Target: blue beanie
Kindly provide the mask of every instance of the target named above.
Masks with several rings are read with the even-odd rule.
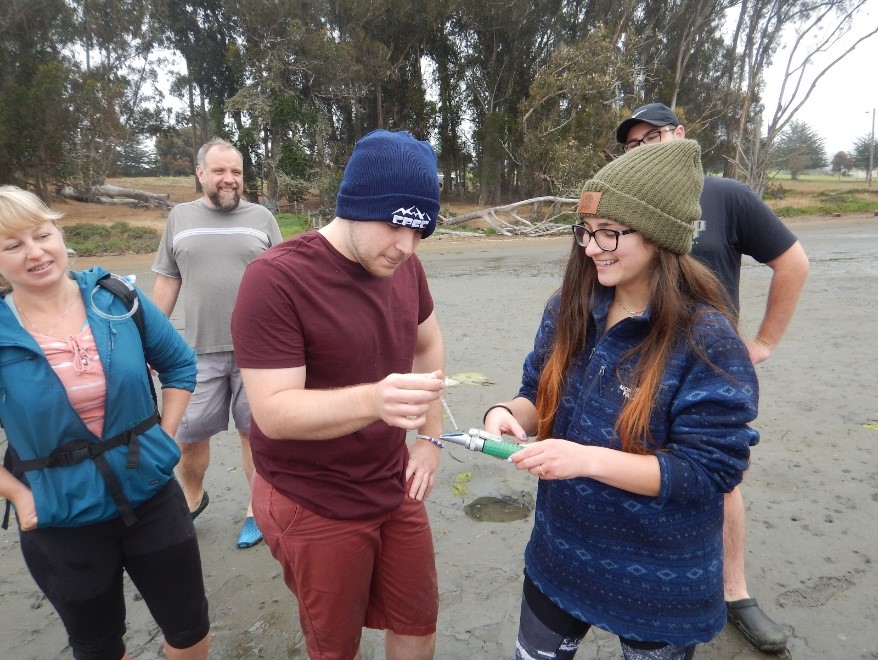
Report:
[[[440,203],[440,193],[436,156],[430,144],[416,139],[406,131],[393,132],[379,129],[369,133],[357,142],[345,170],[338,194],[335,216],[349,220],[384,221],[422,231],[422,238],[430,236],[435,229]]]

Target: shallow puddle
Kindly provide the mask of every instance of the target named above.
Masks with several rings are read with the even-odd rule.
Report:
[[[514,500],[488,496],[478,498],[465,506],[464,511],[468,517],[481,522],[510,522],[524,519],[528,517],[533,507]]]

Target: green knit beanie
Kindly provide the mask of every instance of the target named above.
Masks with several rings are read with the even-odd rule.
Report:
[[[607,164],[585,183],[577,211],[581,215],[611,219],[637,231],[649,240],[677,254],[687,254],[691,249],[694,224],[701,216],[699,200],[703,186],[703,174],[701,166],[699,145],[693,140],[684,139],[644,145],[630,151]]]

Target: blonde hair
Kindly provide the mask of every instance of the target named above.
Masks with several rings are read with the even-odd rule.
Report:
[[[6,233],[25,230],[38,227],[48,222],[53,222],[63,217],[63,213],[52,211],[33,193],[11,185],[0,186],[0,233]]]
[[[33,193],[11,185],[0,186],[0,234],[10,233],[34,229],[49,222],[54,223],[64,215],[50,209]],[[12,289],[11,285],[4,277],[0,276],[0,294],[7,295]]]

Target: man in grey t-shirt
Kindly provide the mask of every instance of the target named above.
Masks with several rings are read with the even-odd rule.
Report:
[[[175,206],[169,216],[152,269],[157,274],[152,296],[157,306],[169,317],[182,293],[184,310],[184,336],[198,355],[198,384],[175,437],[182,453],[177,472],[194,520],[210,502],[203,483],[210,458],[210,437],[228,428],[230,407],[242,444],[242,464],[249,485],[254,472],[249,442],[250,411],[234,356],[230,328],[231,315],[244,269],[259,254],[282,240],[276,219],[266,208],[240,200],[243,183],[243,161],[240,152],[225,140],[213,140],[200,147],[196,172],[204,191],[203,199]],[[237,541],[238,548],[252,547],[263,538],[253,518],[248,496],[247,514]]]

